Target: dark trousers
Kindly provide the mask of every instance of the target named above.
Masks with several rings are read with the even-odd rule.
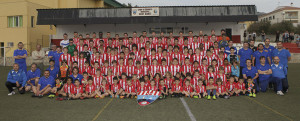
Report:
[[[19,87],[16,86],[16,83],[12,83],[7,81],[5,84],[9,91],[10,94],[13,90],[13,87],[17,87],[20,94],[24,94],[25,92],[25,88],[24,86],[22,90],[20,90],[18,89],[22,87],[21,86]]]
[[[243,78],[243,76],[242,72],[243,68],[244,68],[246,67],[241,67],[240,65],[240,74],[239,78]]]

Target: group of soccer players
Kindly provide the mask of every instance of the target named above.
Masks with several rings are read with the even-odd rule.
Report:
[[[132,37],[128,37],[127,32],[122,39],[117,35],[111,39],[109,31],[106,38],[96,38],[95,32],[90,39],[88,33],[85,38],[74,31],[74,38],[69,40],[69,45],[66,47],[58,47],[49,52],[48,56],[51,57],[50,67],[44,72],[53,77],[53,82],[45,83],[51,85],[45,94],[50,93],[49,97],[53,97],[58,96],[57,100],[70,99],[101,98],[107,97],[124,98],[136,98],[139,91],[160,91],[162,94],[160,98],[185,96],[195,98],[205,98],[209,99],[224,98],[228,98],[232,96],[246,95],[256,97],[256,84],[251,77],[241,78],[240,72],[236,72],[232,73],[232,69],[237,69],[240,62],[237,55],[237,51],[232,42],[226,35],[224,30],[221,31],[222,36],[216,36],[213,30],[209,36],[200,31],[199,36],[194,36],[191,30],[188,37],[184,37],[182,32],[179,33],[179,37],[173,37],[172,32],[166,38],[163,32],[158,38],[154,31],[151,37],[146,37],[147,33],[143,31],[143,35],[139,36],[134,32]],[[41,93],[35,93],[34,97],[43,96]],[[67,47],[76,45],[74,50]]]

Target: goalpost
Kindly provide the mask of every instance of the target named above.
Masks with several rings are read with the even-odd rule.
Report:
[[[0,47],[1,52],[3,49],[3,59],[1,59],[1,63],[3,63],[2,66],[6,66],[6,49],[11,47]]]

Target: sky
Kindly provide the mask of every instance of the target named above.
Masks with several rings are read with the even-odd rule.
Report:
[[[126,3],[131,3],[133,7],[134,6],[136,5],[139,6],[196,6],[215,5],[256,5],[258,13],[259,12],[263,12],[267,13],[273,11],[276,7],[281,6],[290,6],[290,3],[293,2],[293,6],[296,7],[300,7],[300,0],[117,0],[118,2],[128,4]]]

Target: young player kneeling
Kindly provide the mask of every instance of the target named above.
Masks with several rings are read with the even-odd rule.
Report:
[[[97,97],[98,95],[100,99],[102,99],[107,96],[109,96],[110,92],[110,89],[109,84],[108,84],[106,79],[104,78],[102,81],[101,85],[100,86],[99,90],[95,91],[97,95]]]
[[[180,80],[177,78],[175,78],[175,84],[173,84],[172,89],[170,92],[171,97],[182,97],[183,88],[182,87],[179,83],[180,83]]]
[[[195,88],[194,98],[202,98],[206,96],[207,95],[205,85],[203,85],[204,81],[202,79],[198,79],[198,84]]]

